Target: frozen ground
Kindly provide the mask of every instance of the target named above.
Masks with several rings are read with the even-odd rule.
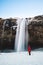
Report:
[[[0,65],[43,65],[43,51],[32,51],[30,57],[28,53],[29,52],[18,52],[6,53],[0,53]]]

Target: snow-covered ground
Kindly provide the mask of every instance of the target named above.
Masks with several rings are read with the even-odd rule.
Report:
[[[29,52],[18,52],[6,53],[0,53],[0,65],[43,65],[43,51],[32,51],[30,57],[28,53]]]

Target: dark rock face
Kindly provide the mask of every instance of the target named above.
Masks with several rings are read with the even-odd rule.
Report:
[[[40,16],[35,16],[34,19],[41,20],[43,20],[43,15],[38,15]]]
[[[13,29],[10,27],[14,26],[18,26],[17,25],[16,19],[11,19],[13,18],[8,19],[4,19],[0,18],[0,50],[10,49],[14,49],[14,47],[15,43],[14,45],[15,41],[16,29],[17,28]],[[34,17],[31,21],[31,18],[26,18],[28,19],[32,22],[28,25],[29,39],[29,43],[27,44],[30,44],[32,48],[33,49],[34,49],[38,48],[43,47],[43,14],[42,16],[38,16]],[[3,33],[2,34],[3,30],[3,24],[5,20],[7,21],[6,24],[4,32],[4,35],[2,35]]]
[[[30,41],[29,42],[33,50],[35,48],[43,47],[43,16],[36,16],[36,18],[35,16],[33,20],[32,20],[30,25],[28,25],[28,29],[30,37]]]
[[[13,49],[14,49],[14,45],[16,32],[16,29],[14,30],[13,31],[12,26],[16,25],[17,27],[16,19],[4,19],[0,18],[0,50]],[[6,20],[4,32],[3,31],[3,24]]]

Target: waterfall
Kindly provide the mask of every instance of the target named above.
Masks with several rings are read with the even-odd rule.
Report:
[[[25,49],[24,50],[25,46],[24,43],[25,45],[25,25],[26,19],[24,19],[21,21],[20,28],[19,37],[18,42],[18,46],[17,51],[24,51]]]
[[[2,38],[4,35],[4,33],[6,21],[4,21],[3,26],[3,27]]]
[[[28,30],[26,22],[27,24],[27,20],[25,19],[20,19],[17,21],[18,23],[16,34],[15,45],[15,50],[19,52],[22,51],[26,50],[25,49],[25,44],[27,47],[28,39]]]
[[[17,22],[17,26],[16,33],[15,44],[15,51],[17,51],[18,41],[19,37],[20,25],[21,19],[18,19]]]
[[[26,36],[25,39],[25,48],[27,51],[28,45],[29,38],[28,27],[28,20],[26,20],[26,27],[25,31],[26,29],[25,33],[26,31],[25,36]]]

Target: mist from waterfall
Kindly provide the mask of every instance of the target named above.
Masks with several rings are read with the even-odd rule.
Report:
[[[28,41],[28,33],[27,20],[25,19],[20,19],[17,21],[18,23],[16,34],[15,45],[15,50],[19,52],[22,51],[26,50],[25,49],[25,44],[27,47]]]

